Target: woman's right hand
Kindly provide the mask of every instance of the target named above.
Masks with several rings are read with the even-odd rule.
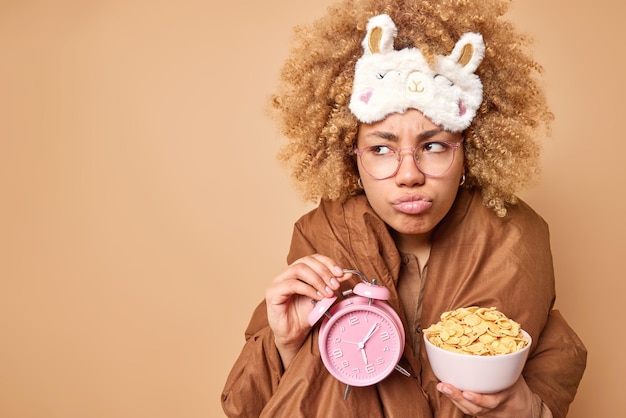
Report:
[[[332,260],[325,256],[317,254],[301,258],[293,263],[281,274],[275,278],[267,289],[265,297],[269,324],[274,334],[275,344],[280,354],[285,370],[300,348],[310,331],[311,327],[308,322],[308,315],[312,308],[312,300],[320,300],[326,297],[334,296],[334,291],[340,287],[340,283],[349,278],[351,274],[345,274],[342,269]]]

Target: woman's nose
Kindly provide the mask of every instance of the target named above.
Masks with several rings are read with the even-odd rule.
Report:
[[[414,155],[412,151],[407,150],[403,152],[398,170],[395,177],[396,183],[399,186],[407,186],[409,187],[423,184],[425,180],[425,176],[418,168]]]

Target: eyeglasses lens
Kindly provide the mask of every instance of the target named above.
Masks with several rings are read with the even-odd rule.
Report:
[[[375,148],[368,148],[360,152],[361,161],[364,168],[371,176],[377,179],[383,179],[388,178],[396,174],[402,161],[406,156],[399,155],[400,150],[395,150],[388,147],[384,153]],[[431,148],[425,147],[421,147],[414,149],[412,154],[417,167],[422,173],[432,176],[438,176],[443,174],[449,169],[453,162],[456,147],[450,146],[443,144],[437,144],[437,148],[435,152]]]

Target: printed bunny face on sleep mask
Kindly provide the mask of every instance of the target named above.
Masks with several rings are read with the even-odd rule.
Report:
[[[475,71],[484,57],[485,48],[482,36],[476,33],[466,33],[458,41],[450,54],[446,56],[436,56],[431,68],[419,49],[413,47],[394,51],[393,42],[397,34],[397,28],[389,15],[383,14],[371,18],[367,25],[367,34],[363,41],[364,55],[356,62],[353,89],[349,107],[351,111],[361,122],[370,123],[382,120],[391,113],[402,113],[411,108],[419,110],[434,123],[451,132],[461,132],[470,125],[482,100],[482,84]]]

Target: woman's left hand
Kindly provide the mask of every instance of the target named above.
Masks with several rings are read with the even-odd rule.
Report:
[[[437,389],[446,396],[462,411],[466,414],[476,417],[487,418],[502,418],[506,417],[533,418],[533,411],[541,410],[541,405],[534,405],[535,401],[541,403],[539,397],[535,396],[526,383],[523,377],[520,376],[516,383],[509,388],[497,393],[491,394],[482,394],[466,391],[461,391],[457,389],[452,385],[441,382],[437,384]]]

